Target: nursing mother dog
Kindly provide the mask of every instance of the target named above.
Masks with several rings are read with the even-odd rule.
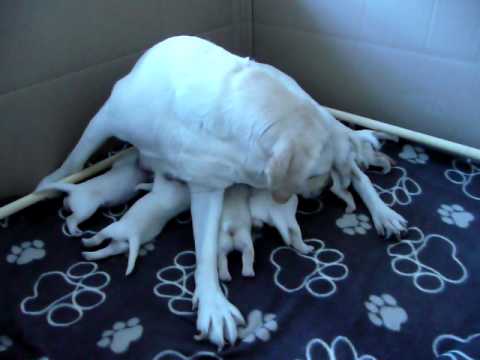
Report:
[[[242,315],[225,297],[220,288],[217,270],[217,242],[224,190],[235,182],[270,190],[277,202],[286,202],[293,193],[308,193],[314,185],[326,183],[334,160],[332,142],[332,128],[335,123],[296,82],[273,67],[236,56],[209,42],[196,37],[180,36],[170,38],[154,46],[141,57],[129,74],[116,83],[108,100],[90,122],[78,143],[59,169],[42,180],[36,190],[41,190],[54,182],[82,168],[89,157],[107,138],[115,137],[130,143],[139,150],[143,166],[158,174],[181,180],[189,185],[197,264],[195,275],[196,287],[193,302],[198,307],[197,326],[201,336],[222,347],[226,340],[232,343],[237,339],[237,325],[244,322]]]

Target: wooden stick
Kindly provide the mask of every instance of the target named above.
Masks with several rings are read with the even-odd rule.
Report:
[[[46,190],[43,191],[31,193],[0,208],[0,220],[13,214],[40,201],[58,196],[61,192],[53,190]],[[134,147],[132,147],[125,150],[121,151],[114,155],[95,164],[67,177],[59,181],[70,183],[77,183],[95,175],[111,167],[114,162],[120,158],[125,156],[134,151]]]
[[[331,108],[324,107],[331,112],[333,116],[340,120],[372,129],[398,136],[405,139],[431,147],[457,156],[469,158],[473,160],[480,161],[480,149],[460,144],[450,141],[403,128],[361,116]]]

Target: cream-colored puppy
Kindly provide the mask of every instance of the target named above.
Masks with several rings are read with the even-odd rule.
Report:
[[[119,205],[131,199],[136,193],[135,189],[136,185],[146,180],[147,175],[138,165],[138,151],[123,158],[113,164],[112,169],[101,175],[86,181],[78,184],[60,183],[60,182],[51,184],[46,188],[65,192],[69,195],[64,199],[64,206],[73,212],[66,219],[67,228],[72,235],[80,236],[82,232],[78,227],[78,225],[92,216],[98,208],[102,207]]]
[[[219,235],[218,256],[219,278],[224,281],[231,281],[231,276],[228,269],[228,264],[227,255],[234,250],[239,250],[242,254],[242,275],[246,277],[254,277],[253,265],[254,259],[254,252],[252,236],[251,234],[252,226],[251,216],[249,208],[249,196],[250,190],[248,186],[244,185],[234,185],[226,190],[225,194]]]
[[[265,190],[252,189],[251,195],[249,199],[249,203],[250,213],[252,217],[253,225],[261,227],[265,224],[275,227],[279,232],[283,240],[287,245],[291,246],[301,253],[305,254],[313,250],[312,246],[306,244],[303,239],[300,227],[296,219],[296,214],[298,203],[298,198],[295,194],[284,204],[277,203],[273,198],[271,193]]]
[[[141,244],[151,241],[161,232],[165,225],[169,220],[188,208],[189,204],[189,195],[188,190],[185,185],[175,181],[169,181],[162,177],[155,177],[152,191],[136,201],[120,220],[111,224],[89,239],[82,239],[83,244],[88,247],[97,246],[101,244],[107,239],[111,239],[111,243],[106,247],[97,251],[81,253],[86,260],[96,260],[121,253],[126,252],[129,248],[128,266],[125,274],[128,275],[133,271],[138,252]]]

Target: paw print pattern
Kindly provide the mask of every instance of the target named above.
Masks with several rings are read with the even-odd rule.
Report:
[[[153,290],[154,294],[158,297],[168,299],[168,309],[174,314],[181,316],[190,316],[194,315],[192,308],[192,302],[195,286],[194,281],[195,263],[195,252],[191,250],[185,250],[177,254],[174,259],[173,264],[161,269],[157,272],[156,276],[159,281]],[[222,282],[222,289],[225,295],[228,296],[228,288]]]
[[[23,314],[36,316],[47,315],[47,321],[50,326],[59,327],[66,327],[76,323],[81,320],[85,312],[93,309],[101,305],[106,299],[106,294],[101,290],[110,283],[110,278],[109,274],[98,270],[98,264],[91,262],[78,262],[68,268],[66,272],[56,271],[51,271],[41,274],[35,283],[33,289],[33,295],[29,296],[22,300],[20,307]],[[57,294],[56,298],[52,298],[51,293]]]
[[[0,352],[2,352],[6,351],[13,345],[13,341],[7,336],[6,335],[2,335],[1,337],[0,335]]]
[[[323,210],[324,206],[323,202],[319,199],[317,198],[313,198],[311,199],[302,199],[298,204],[297,212],[298,214],[307,216],[317,214],[321,212]]]
[[[262,314],[262,311],[256,309],[256,310],[251,311],[247,318],[247,323],[244,327],[240,327],[238,333],[239,338],[244,342],[249,343],[253,343],[257,339],[259,339],[264,342],[270,341],[271,333],[277,331],[278,327],[275,314]]]
[[[129,207],[127,204],[122,205],[118,210],[118,207],[112,208],[110,208],[102,212],[102,215],[107,218],[113,221],[113,222],[117,221],[128,211]]]
[[[146,256],[149,253],[155,250],[155,245],[153,241],[146,243],[142,244],[142,245],[139,250],[138,255],[144,257],[142,256]],[[129,254],[129,252],[125,252],[127,253],[124,253],[124,256],[128,258]]]
[[[344,215],[336,220],[336,225],[345,233],[349,235],[353,235],[358,234],[362,235],[366,234],[368,230],[372,228],[369,217],[363,214],[349,213],[345,213]]]
[[[453,284],[457,285],[463,283],[468,277],[468,272],[464,265],[457,256],[457,249],[454,243],[449,239],[441,235],[435,234],[424,235],[420,228],[411,227],[406,238],[387,247],[387,252],[391,259],[391,268],[397,275],[412,278],[414,286],[420,291],[433,294],[442,292],[447,284]]]
[[[443,222],[450,225],[454,225],[461,228],[469,228],[470,222],[474,220],[474,215],[468,212],[461,206],[457,204],[450,205],[442,204],[440,208],[437,211],[441,218]]]
[[[131,343],[140,339],[143,333],[143,327],[140,323],[139,318],[135,317],[125,322],[119,321],[114,324],[112,329],[104,331],[101,338],[97,343],[98,346],[102,348],[109,348],[113,352],[117,354],[123,353],[127,351]]]
[[[383,177],[379,180],[383,182],[387,181],[394,180],[394,184],[381,185],[376,183],[375,182],[374,187],[381,198],[389,207],[393,207],[395,205],[400,205],[404,206],[413,203],[413,197],[422,194],[422,189],[418,183],[412,178],[408,176],[406,169],[399,166],[393,166],[389,177]],[[368,174],[378,174],[378,171],[371,170]]]
[[[64,213],[68,211],[62,207],[62,208],[59,209],[57,213],[60,218],[64,221],[61,228],[62,230],[63,235],[67,237],[74,237],[83,236],[88,237],[93,236],[97,233],[96,231],[88,230],[81,231],[80,233],[72,234],[69,231],[65,220],[66,220],[67,216],[69,216]]]
[[[374,295],[370,295],[369,300],[364,303],[368,311],[368,317],[373,324],[380,327],[383,326],[388,329],[394,331],[400,331],[401,325],[407,321],[408,317],[404,309],[398,306],[397,302],[390,294],[384,294],[380,296]]]
[[[164,350],[157,354],[152,360],[206,360],[210,359],[217,360],[222,360],[222,357],[212,352],[204,351],[200,351],[190,356],[185,355],[177,351],[173,350]]]
[[[186,224],[190,224],[192,222],[191,215],[190,211],[188,211],[178,215],[175,219],[177,223],[182,225]]]
[[[270,256],[270,261],[275,268],[274,277],[274,282],[279,288],[288,293],[292,293],[304,289],[309,292],[312,296],[321,298],[330,296],[336,292],[337,288],[336,282],[343,280],[348,276],[349,271],[347,266],[343,263],[344,255],[339,251],[335,249],[326,248],[324,242],[318,239],[311,239],[304,242],[314,247],[314,251],[308,254],[302,254],[298,252],[290,246],[281,246],[273,250]],[[292,269],[291,263],[299,264]]]
[[[436,337],[432,345],[433,351],[436,359],[466,360],[471,360],[478,359],[478,351],[480,344],[480,333],[476,333],[464,338],[463,338],[450,334],[444,334]]]
[[[452,168],[446,170],[444,174],[447,179],[452,183],[462,186],[462,190],[465,195],[471,199],[476,200],[480,200],[480,167],[469,159],[465,160],[461,159],[456,159],[452,161]]]
[[[429,157],[425,152],[425,151],[422,147],[418,146],[413,146],[409,144],[407,144],[403,146],[402,150],[399,154],[398,156],[403,159],[411,163],[416,164],[426,164],[429,158]]]
[[[355,347],[348,337],[338,336],[330,344],[319,338],[314,338],[309,341],[306,347],[305,358],[307,360],[315,360],[319,359],[326,360],[376,360],[376,358],[370,355],[359,355]]]
[[[10,254],[7,255],[6,260],[8,263],[20,265],[24,265],[29,263],[35,260],[39,260],[45,257],[46,253],[44,249],[44,242],[41,240],[33,240],[32,242],[28,241],[22,243],[20,246],[14,245],[11,247]]]

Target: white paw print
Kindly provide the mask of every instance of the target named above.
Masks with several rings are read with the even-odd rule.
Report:
[[[455,225],[461,228],[469,228],[470,222],[474,220],[474,215],[466,211],[463,207],[457,204],[450,205],[442,204],[440,208],[437,211],[441,218],[444,223],[451,225]]]
[[[251,311],[247,318],[247,324],[243,327],[239,328],[238,334],[240,339],[244,342],[249,343],[253,343],[257,337],[264,342],[270,340],[271,332],[277,332],[278,326],[275,314],[267,314],[263,315],[261,310],[255,310]]]
[[[44,242],[40,240],[35,240],[31,242],[29,241],[24,242],[19,246],[15,245],[11,247],[11,253],[6,256],[6,261],[13,264],[22,265],[32,262],[32,261],[42,259],[46,254],[44,247]]]
[[[370,219],[366,215],[362,214],[350,213],[345,213],[344,215],[336,220],[336,225],[345,233],[349,235],[361,234],[362,235],[366,234],[372,227],[370,223]]]
[[[425,151],[422,147],[418,146],[414,146],[407,144],[405,145],[404,145],[401,152],[399,153],[399,157],[411,163],[416,164],[424,164],[428,161],[429,157],[425,152]]]
[[[105,348],[109,347],[113,352],[118,354],[123,353],[127,351],[131,343],[140,339],[143,333],[143,327],[140,323],[140,320],[136,317],[129,319],[126,323],[121,321],[116,322],[111,330],[107,330],[103,332],[102,337],[97,343],[98,347]]]
[[[407,321],[408,317],[404,309],[398,306],[397,302],[390,294],[384,294],[380,296],[371,295],[368,301],[365,302],[365,306],[368,311],[368,317],[373,324],[377,326],[383,326],[388,329],[394,331],[400,331],[401,325]]]
[[[9,347],[12,346],[13,342],[12,341],[8,336],[4,335],[2,336],[0,336],[0,352],[2,352],[8,350]]]

